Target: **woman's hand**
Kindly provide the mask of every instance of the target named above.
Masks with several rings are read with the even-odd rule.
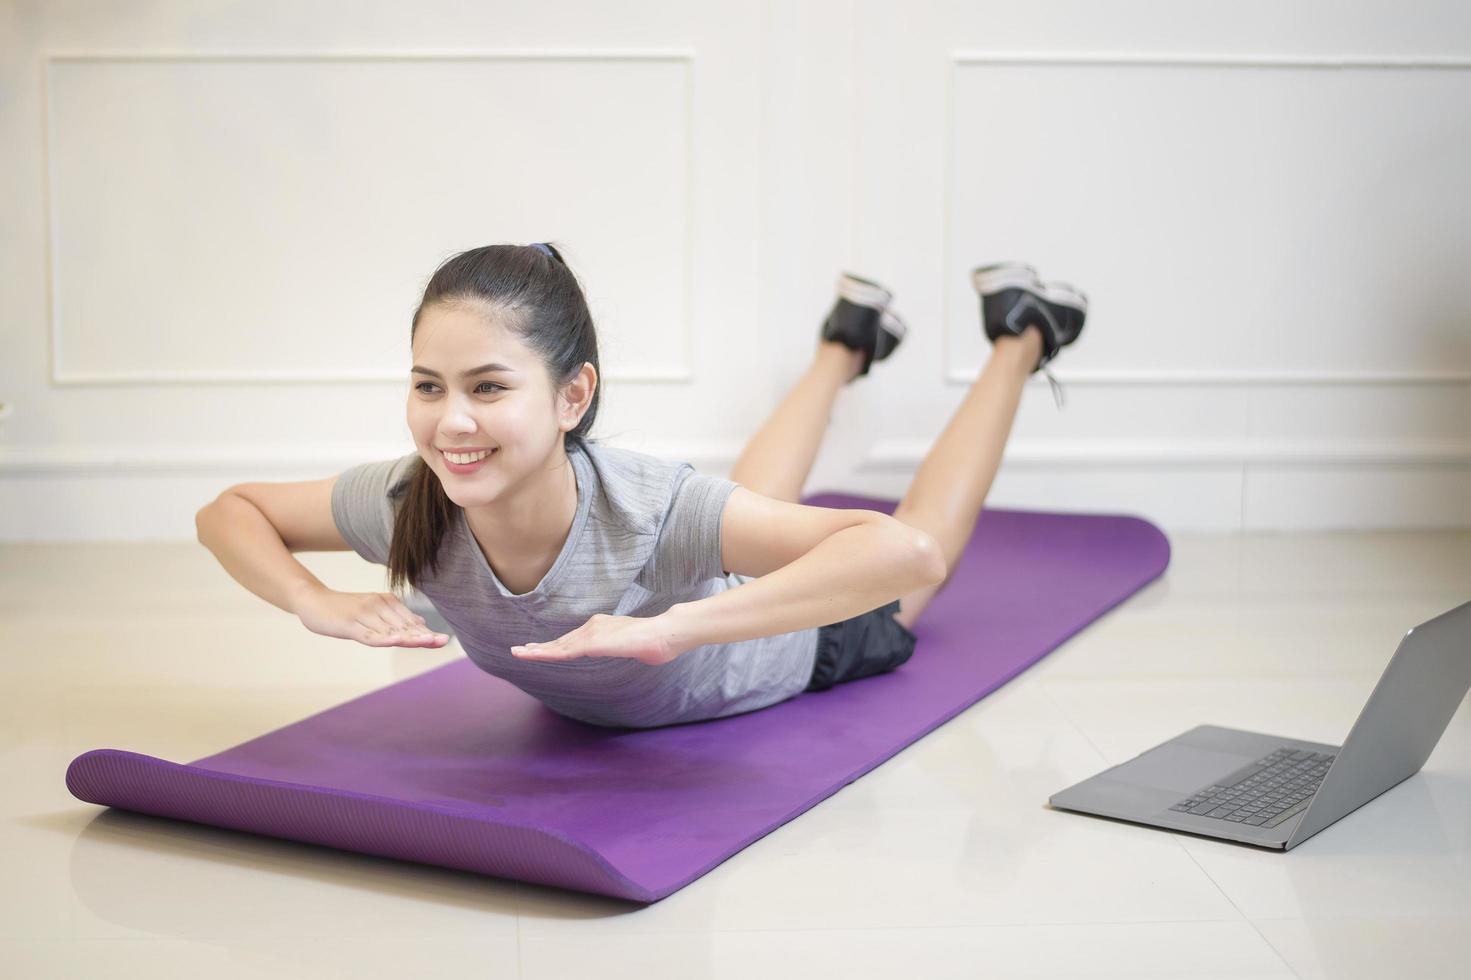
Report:
[[[354,640],[369,646],[443,647],[449,640],[448,635],[428,630],[425,619],[412,611],[393,593],[348,593],[319,588],[298,601],[296,612],[302,623],[311,631],[322,635]]]
[[[667,620],[661,617],[632,617],[596,614],[580,627],[551,641],[511,647],[511,653],[523,660],[567,660],[585,656],[624,657],[655,665],[667,663],[685,652],[678,644],[677,637]]]

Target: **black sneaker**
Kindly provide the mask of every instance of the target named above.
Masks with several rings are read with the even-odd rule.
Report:
[[[1043,337],[1043,352],[1032,372],[1042,370],[1051,385],[1059,408],[1063,403],[1060,384],[1045,367],[1064,347],[1074,342],[1080,334],[1085,320],[1088,302],[1085,293],[1065,282],[1040,282],[1034,268],[1023,263],[1007,262],[978,267],[972,270],[972,283],[980,295],[982,321],[987,337],[993,342],[1002,335],[1020,336],[1028,326],[1037,325]]]
[[[867,374],[872,362],[886,359],[900,344],[906,331],[906,325],[887,308],[893,293],[876,283],[845,272],[840,275],[837,286],[838,297],[823,325],[820,335],[822,340],[837,341],[864,354],[862,366],[852,380]]]

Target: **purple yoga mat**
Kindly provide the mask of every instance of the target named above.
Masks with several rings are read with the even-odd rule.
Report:
[[[872,769],[1011,678],[1165,571],[1170,544],[1158,527],[1138,517],[985,509],[952,579],[931,603],[915,629],[919,640],[912,658],[894,671],[803,694],[764,709],[721,719],[648,729],[605,729],[562,718],[514,686],[461,659],[389,686],[186,765],[117,749],[89,750],[72,761],[65,776],[69,791],[84,801],[334,847],[647,902],[664,898]],[[806,497],[804,504],[894,511],[896,500],[828,493]]]

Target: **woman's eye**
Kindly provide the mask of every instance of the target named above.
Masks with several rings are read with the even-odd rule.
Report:
[[[431,388],[436,388],[437,386],[430,382],[422,382],[415,385],[416,390],[424,394],[433,394],[434,392],[425,390],[427,386]],[[488,387],[500,390],[506,390],[504,386],[489,382],[482,382],[474,389],[478,391],[483,387]]]

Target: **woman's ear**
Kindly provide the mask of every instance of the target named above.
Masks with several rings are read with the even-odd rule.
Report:
[[[598,382],[597,371],[590,362],[584,362],[576,376],[564,386],[561,393],[562,415],[562,426],[565,431],[569,431],[576,426],[590,405]]]

